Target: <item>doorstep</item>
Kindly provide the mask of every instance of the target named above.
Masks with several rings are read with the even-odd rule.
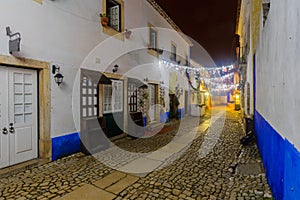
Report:
[[[114,141],[127,137],[127,134],[125,133],[121,133],[123,134],[120,134],[116,136],[109,138],[107,138],[111,141]]]
[[[48,163],[48,161],[44,159],[40,159],[38,158],[36,159],[35,159],[27,161],[14,165],[0,169],[0,178],[2,178],[14,175],[23,171],[34,168],[34,167]]]

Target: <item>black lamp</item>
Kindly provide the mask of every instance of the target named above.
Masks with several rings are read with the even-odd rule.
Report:
[[[52,65],[52,74],[56,74],[54,76],[55,81],[58,85],[59,86],[63,81],[63,77],[64,77],[60,72],[60,67],[55,65]]]
[[[9,40],[9,53],[12,54],[14,53],[12,52],[19,52],[20,50],[20,46],[21,36],[19,32],[15,33],[12,33],[10,27],[8,27],[10,26],[6,27],[6,31],[7,37],[8,35],[10,39]]]
[[[112,71],[113,71],[113,73],[117,72],[118,70],[119,65],[118,67],[118,65],[114,65],[114,67]]]

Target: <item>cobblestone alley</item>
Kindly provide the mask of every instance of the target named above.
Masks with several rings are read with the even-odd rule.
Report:
[[[241,146],[239,140],[244,134],[241,124],[240,111],[234,111],[226,107],[222,109],[213,109],[211,114],[200,121],[195,117],[187,117],[180,121],[172,121],[162,132],[151,137],[135,139],[128,137],[114,141],[112,147],[96,155],[90,156],[79,153],[50,163],[29,168],[25,170],[7,174],[2,174],[0,180],[0,199],[102,199],[187,199],[233,199],[272,199],[272,195],[266,180],[257,148],[255,144],[245,147]],[[162,148],[162,151],[154,152]]]

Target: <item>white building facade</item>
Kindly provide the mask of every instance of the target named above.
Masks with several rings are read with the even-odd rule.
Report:
[[[273,192],[275,199],[300,199],[300,180],[298,174],[300,170],[300,129],[298,125],[300,117],[299,106],[300,96],[297,92],[299,81],[298,74],[300,73],[298,65],[299,55],[299,23],[300,2],[296,0],[289,1],[273,0],[258,0],[254,1],[242,0],[238,33],[241,37],[241,47],[245,49],[242,54],[247,61],[242,64],[246,66],[247,74],[245,78],[244,92],[246,102],[244,109],[245,114],[254,116],[254,130],[257,136],[257,141],[260,151],[268,180]]]
[[[179,85],[182,94],[179,100],[178,118],[184,117],[189,103],[185,97],[185,91],[188,95],[188,84],[175,78],[175,87],[170,77],[182,76],[160,64],[160,60],[166,60],[171,63],[188,63],[191,43],[184,35],[180,33],[173,22],[156,6],[151,1],[137,0],[122,0],[56,1],[45,0],[33,1],[6,0],[1,2],[1,13],[0,28],[4,33],[0,35],[0,76],[2,80],[0,98],[0,127],[2,132],[0,138],[0,168],[5,167],[36,158],[42,158],[50,161],[82,150],[81,137],[82,119],[90,117],[105,118],[107,123],[117,123],[118,128],[107,130],[108,136],[114,136],[127,131],[128,119],[131,112],[143,111],[143,115],[145,123],[156,121],[163,123],[169,119],[170,107],[169,93],[175,93],[172,89]],[[9,41],[14,39],[5,34],[6,27],[10,27],[11,33],[19,32],[21,36],[20,51],[14,51],[10,54]],[[140,107],[137,91],[141,83],[145,84],[147,96]],[[99,13],[110,13],[110,20],[108,26],[102,26],[99,17]],[[58,73],[63,75],[63,82],[58,85],[53,77]],[[112,117],[119,117],[121,124],[113,121]],[[130,37],[124,32],[131,32]],[[130,86],[135,89],[129,91]]]

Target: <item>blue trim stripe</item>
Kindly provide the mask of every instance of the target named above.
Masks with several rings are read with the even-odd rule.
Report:
[[[65,156],[67,156],[81,151],[81,145],[80,134],[76,132],[71,134],[60,136],[53,138],[52,139],[52,161],[56,160]]]
[[[166,122],[170,122],[170,112],[166,112],[166,116],[167,118]]]
[[[286,143],[285,141],[285,148],[286,152],[285,157],[285,165],[284,172],[285,176],[284,199],[288,200],[295,199],[300,199],[300,176],[299,178],[300,172],[300,154],[297,150],[292,144],[287,141]]]
[[[183,108],[179,108],[178,111],[178,117],[179,119],[184,118],[185,109]]]
[[[298,150],[287,140],[281,137],[279,133],[267,122],[259,112],[255,111],[254,123],[254,127],[257,138],[257,142],[263,162],[269,184],[272,190],[275,199],[282,199],[287,200],[296,199],[300,199],[300,180],[299,176],[300,168],[300,154]]]
[[[170,122],[170,112],[164,112],[166,113],[161,113],[160,116],[160,121],[159,119],[160,123],[165,123]]]
[[[165,113],[161,113],[160,116],[160,123],[166,123],[168,120],[168,115],[165,111]]]

